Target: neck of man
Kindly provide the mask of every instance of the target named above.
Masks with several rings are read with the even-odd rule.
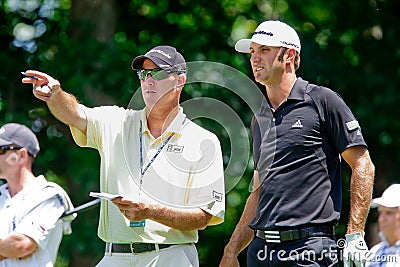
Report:
[[[269,101],[272,106],[272,108],[276,110],[280,105],[286,101],[295,83],[297,78],[296,75],[283,75],[281,80],[277,82],[274,82],[269,84],[265,84],[267,96]]]
[[[34,181],[35,177],[31,171],[25,168],[22,168],[19,173],[15,174],[15,176],[11,179],[7,179],[8,187],[9,192],[11,197],[13,197],[26,187],[30,185]]]
[[[176,106],[171,106],[167,108],[154,108],[150,111],[146,108],[147,124],[148,128],[151,134],[154,138],[158,138],[165,131],[175,118],[179,112],[179,105],[174,105]]]
[[[396,243],[396,242],[400,241],[400,229],[396,229],[395,231],[389,234],[384,234],[386,240],[390,246],[394,246]]]

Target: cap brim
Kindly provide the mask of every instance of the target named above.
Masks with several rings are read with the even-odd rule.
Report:
[[[0,139],[0,146],[9,145],[14,144],[8,140],[1,138]]]
[[[376,208],[380,206],[381,205],[377,202],[375,201],[377,200],[373,199],[370,204],[370,208]]]
[[[141,69],[144,61],[147,57],[143,55],[139,56],[138,56],[133,59],[131,66],[133,70],[137,70]]]
[[[287,45],[275,42],[276,41],[267,40],[264,38],[257,36],[256,37],[252,37],[252,39],[242,39],[238,41],[235,45],[235,47],[236,51],[244,53],[250,53],[250,49],[251,43],[255,43],[260,45],[264,45],[272,47],[286,47],[290,49],[295,49],[299,54],[300,52],[300,48],[297,49],[289,45]]]
[[[394,200],[388,200],[381,197],[379,198],[373,199],[370,204],[371,209],[372,208],[376,208],[380,206],[382,206],[390,208],[399,207],[400,205],[400,203],[395,203]]]
[[[282,46],[281,44],[277,44],[272,42],[268,42],[259,38],[254,38],[253,36],[253,39],[242,39],[238,41],[235,45],[235,47],[236,51],[244,53],[250,53],[250,47],[252,43],[255,43],[261,45],[265,45],[273,47],[278,47]]]
[[[237,42],[235,45],[235,50],[239,52],[246,53],[250,53],[250,45],[252,41],[251,39],[242,39],[238,41]]]

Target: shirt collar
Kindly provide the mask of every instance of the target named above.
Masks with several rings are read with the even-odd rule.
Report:
[[[30,192],[35,192],[47,186],[47,181],[43,175],[38,175],[32,183],[26,186],[16,194],[12,197],[11,196],[8,188],[8,184],[6,184],[0,187],[1,190],[5,190],[1,192],[3,193],[9,198],[15,199],[19,199],[20,197],[24,198],[25,196],[26,195],[32,193]]]
[[[177,136],[181,135],[182,126],[186,120],[186,116],[183,112],[183,108],[179,107],[178,113],[174,119],[171,123],[163,133],[162,136],[173,133]],[[150,130],[148,128],[147,123],[147,119],[145,109],[143,109],[141,113],[140,120],[141,118],[143,130],[142,128],[143,135],[144,134],[150,134]]]
[[[40,190],[43,188],[45,188],[47,185],[47,181],[43,175],[38,175],[32,183],[22,189],[22,190],[18,193],[23,192],[24,195],[25,193],[26,192],[30,192]]]
[[[299,77],[296,80],[295,84],[293,86],[287,99],[290,100],[301,101],[305,99],[305,93],[308,83],[308,82]],[[269,108],[270,106],[266,97],[264,97],[261,105],[264,109],[268,107]]]
[[[382,241],[385,245],[385,246],[390,247],[390,245],[386,239],[383,233],[381,232],[378,233],[378,234]],[[400,247],[400,240],[398,240],[398,242],[397,240],[393,246],[398,247]]]
[[[293,100],[302,100],[306,99],[304,97],[308,82],[299,77],[296,81],[288,97],[288,99]]]

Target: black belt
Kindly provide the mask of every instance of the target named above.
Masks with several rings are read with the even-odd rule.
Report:
[[[156,250],[157,246],[160,249],[168,248],[174,244],[163,244],[143,243],[119,244],[120,243],[106,243],[106,246],[105,251],[109,253],[130,253],[135,254],[147,252]]]
[[[274,243],[280,243],[286,241],[290,241],[295,240],[312,237],[325,236],[334,236],[335,231],[334,226],[318,226],[314,227],[309,227],[287,230],[256,230],[255,235],[259,238],[263,239],[267,242]]]

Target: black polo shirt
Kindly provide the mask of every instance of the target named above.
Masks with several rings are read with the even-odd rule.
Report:
[[[298,78],[287,100],[274,111],[265,98],[260,109],[253,118],[251,129],[253,144],[254,167],[259,173],[261,186],[256,216],[249,226],[254,229],[264,229],[287,228],[325,224],[335,224],[339,219],[342,202],[341,160],[340,153],[352,146],[366,146],[357,121],[351,111],[338,94],[327,88],[310,84],[305,80]]]

